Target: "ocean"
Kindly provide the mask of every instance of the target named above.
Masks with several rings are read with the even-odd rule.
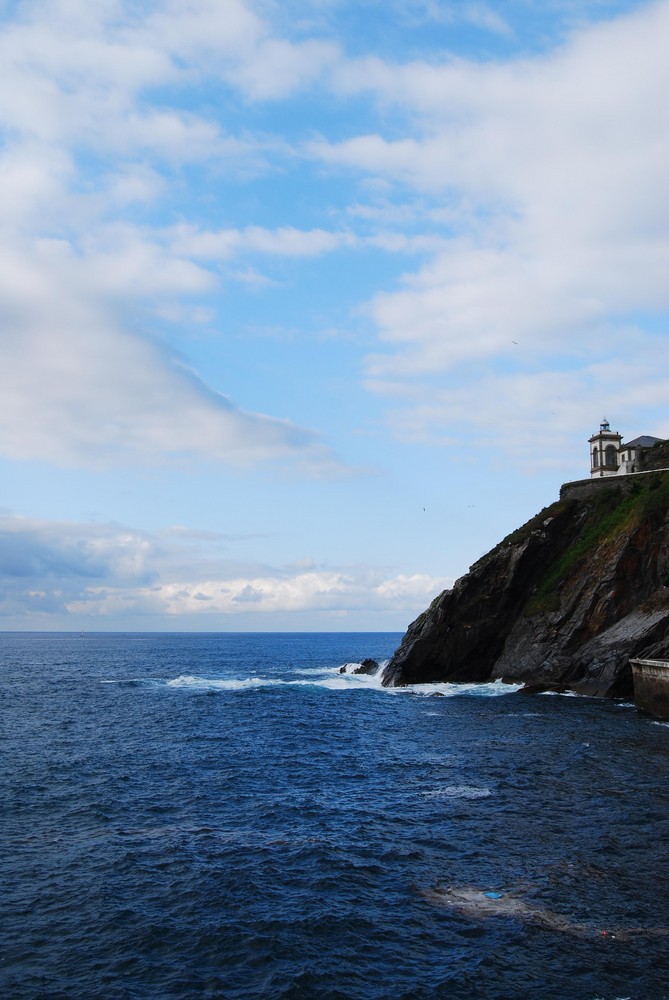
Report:
[[[0,995],[4,1000],[145,1000],[205,998],[289,1000],[553,1000],[658,1000],[669,996],[669,726],[642,716],[631,705],[555,695],[527,696],[506,685],[437,685],[386,691],[378,679],[339,670],[366,657],[386,661],[401,640],[400,634],[90,634],[7,633],[0,635],[1,864]]]

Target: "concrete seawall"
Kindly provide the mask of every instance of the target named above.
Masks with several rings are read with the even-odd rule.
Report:
[[[669,719],[669,661],[634,659],[630,659],[633,673],[635,706],[640,710],[660,719]]]

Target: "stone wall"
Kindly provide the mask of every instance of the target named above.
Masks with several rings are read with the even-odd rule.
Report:
[[[644,475],[648,473],[642,473],[581,480],[563,484],[560,489],[560,500],[569,499],[582,500],[602,490],[615,490],[624,495],[630,492],[634,481],[638,475]]]
[[[635,482],[641,477],[645,477],[661,471],[669,471],[669,443],[665,443],[668,450],[664,451],[665,445],[658,446],[662,451],[654,449],[644,450],[641,454],[642,458],[643,470],[635,473],[613,476],[580,480],[563,484],[560,489],[560,499],[574,499],[581,500],[603,489],[616,489],[623,495],[628,495],[631,491]]]

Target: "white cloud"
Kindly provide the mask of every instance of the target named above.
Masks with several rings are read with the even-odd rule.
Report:
[[[374,390],[409,394],[410,384],[456,370],[471,399],[484,388],[474,366],[508,365],[520,384],[558,354],[579,372],[603,358],[640,311],[666,310],[669,207],[664,191],[669,167],[662,96],[669,86],[664,40],[669,30],[669,3],[653,2],[616,21],[579,29],[557,53],[482,64],[458,58],[394,64],[374,56],[347,60],[339,46],[314,34],[297,41],[274,30],[259,6],[237,0],[170,0],[139,7],[116,0],[25,0],[0,34],[0,120],[6,139],[0,160],[0,294],[3,306],[0,448],[9,457],[32,457],[67,463],[104,463],[193,455],[234,462],[292,458],[322,470],[331,460],[315,435],[269,416],[243,412],[156,344],[128,312],[141,309],[143,315],[210,315],[196,297],[216,291],[222,261],[228,276],[255,286],[272,281],[248,257],[313,258],[342,248],[377,247],[391,252],[432,254],[428,262],[395,288],[377,293],[366,306],[382,345],[367,363]],[[204,226],[177,212],[161,225],[109,222],[130,207],[165,207],[183,179],[175,175],[190,163],[220,172],[276,166],[268,161],[296,154],[280,139],[228,133],[221,109],[194,110],[177,98],[211,81],[251,102],[275,102],[317,84],[339,97],[376,100],[389,129],[336,142],[326,137],[302,145],[303,154],[332,170],[346,169],[384,188],[386,217],[359,203],[349,217],[364,220],[371,233],[289,225]],[[463,19],[494,33],[508,30],[491,4],[433,4],[428,0],[419,11],[421,18]],[[388,232],[390,226],[416,225],[401,210],[418,202],[431,232]],[[443,396],[426,381],[421,403],[439,412]],[[647,353],[649,337],[638,332],[637,342]],[[472,409],[462,396],[461,420]]]
[[[158,147],[177,144],[185,152],[199,129],[208,129],[207,123],[193,120],[189,130],[187,114],[141,112],[137,104],[146,89],[204,79],[222,79],[255,99],[278,99],[320,76],[339,55],[335,45],[314,39],[296,43],[272,36],[270,27],[241,0],[226,0],[224,6],[215,0],[170,0],[142,9],[125,2],[81,4],[56,0],[27,0],[15,21],[6,23],[0,37],[0,121],[20,133],[51,142],[59,138],[88,136],[102,143],[120,137],[122,131],[141,145],[151,145],[152,132]]]
[[[78,617],[88,614],[102,617],[128,613],[176,616],[208,615],[227,616],[249,613],[267,615],[287,615],[296,613],[325,612],[336,614],[356,612],[395,612],[407,618],[413,616],[434,598],[446,584],[452,585],[453,580],[420,574],[386,579],[379,572],[326,570],[287,577],[279,570],[275,575],[249,578],[182,580],[135,588],[89,586],[82,589],[81,595],[67,604],[66,612]]]
[[[450,238],[419,271],[405,274],[401,288],[378,293],[367,305],[385,349],[369,358],[368,369],[374,389],[396,394],[403,383],[409,400],[411,379],[422,381],[421,408],[413,410],[415,427],[425,423],[428,409],[440,414],[447,395],[450,417],[476,433],[478,401],[495,392],[499,437],[512,442],[518,431],[513,395],[505,396],[506,380],[531,396],[546,364],[566,370],[574,386],[586,387],[594,364],[629,354],[628,330],[638,319],[634,340],[647,379],[662,342],[651,325],[644,330],[643,317],[665,313],[669,304],[669,203],[666,194],[669,160],[666,111],[661,95],[669,91],[669,69],[664,42],[669,32],[669,3],[655,1],[615,21],[579,29],[558,51],[528,59],[481,64],[456,59],[442,65],[419,62],[395,66],[374,57],[341,66],[337,81],[344,92],[373,94],[385,105],[403,109],[410,122],[402,135],[361,134],[340,142],[313,140],[307,152],[333,168],[353,170],[395,186],[394,202],[415,201],[416,193],[450,209],[452,224]],[[607,388],[613,400],[622,401],[634,367],[626,364],[626,371]],[[436,375],[457,372],[458,390],[440,389]],[[528,442],[534,432],[527,414],[522,435]],[[396,419],[405,427],[412,417],[404,410]]]
[[[212,259],[204,244],[216,243],[219,255],[231,258],[245,251],[286,256],[315,255],[337,248],[347,237],[318,230],[249,228],[245,230],[194,235],[180,247],[167,238],[164,227],[135,224],[122,216],[129,208],[164,205],[174,188],[173,169],[197,161],[232,170],[243,161],[255,170],[265,148],[277,149],[277,141],[226,136],[218,124],[189,110],[150,103],[146,88],[186,86],[209,75],[239,81],[246,73],[250,90],[297,87],[303,71],[309,78],[325,55],[317,46],[274,48],[266,25],[243,3],[162,3],[143,10],[112,0],[91,5],[68,0],[29,0],[0,33],[0,123],[6,134],[0,161],[0,302],[2,308],[0,390],[0,452],[10,458],[43,460],[68,465],[132,464],[192,457],[241,464],[272,460],[291,461],[319,475],[338,466],[317,435],[288,421],[240,409],[154,340],[152,328],[136,317],[166,314],[178,298],[187,300],[216,290],[218,279],[202,262]],[[206,306],[181,307],[201,316]]]
[[[316,39],[294,42],[272,35],[270,25],[253,11],[251,5],[240,0],[227,0],[224,6],[216,0],[167,0],[130,36],[143,39],[145,43],[170,54],[175,65],[185,66],[187,72],[223,78],[253,100],[277,100],[321,77],[331,63],[339,57],[338,49],[334,44]]]
[[[47,625],[49,616],[56,616],[61,623],[71,617],[78,628],[85,619],[94,618],[99,628],[117,616],[220,616],[224,618],[242,614],[275,615],[320,611],[335,615],[360,611],[390,612],[413,616],[442,589],[454,581],[422,574],[388,576],[387,571],[363,567],[329,568],[309,564],[278,567],[243,565],[228,556],[212,554],[222,547],[229,549],[239,545],[234,539],[203,537],[177,529],[157,535],[120,525],[41,521],[4,514],[0,518],[0,615],[15,620],[27,615]]]
[[[631,328],[617,335],[626,341],[619,350],[631,350],[631,356],[621,365],[614,337],[606,330],[599,331],[607,359],[576,366],[557,358],[551,370],[517,370],[483,366],[476,372],[476,381],[461,377],[457,370],[429,392],[404,381],[390,383],[393,394],[393,409],[389,418],[396,436],[405,441],[447,447],[463,461],[481,461],[483,455],[489,467],[506,468],[510,459],[513,467],[532,474],[550,470],[561,473],[574,469],[574,441],[586,442],[604,413],[615,412],[615,423],[627,440],[645,432],[669,438],[669,420],[666,415],[667,386],[665,373],[669,362],[669,345],[647,346],[638,330]],[[389,383],[369,380],[369,391],[388,393]],[[583,446],[583,462],[587,461],[587,444]],[[514,352],[523,349],[521,344],[510,347]]]
[[[321,229],[301,230],[294,227],[283,227],[272,229],[256,226],[248,226],[243,229],[228,229],[216,231],[202,231],[191,225],[181,225],[167,234],[176,253],[202,260],[227,259],[241,253],[255,253],[283,257],[311,257],[330,252],[344,246],[353,246],[357,241],[351,233],[329,231]]]
[[[74,336],[65,316],[49,319],[47,333],[42,332],[46,317],[37,317],[38,324],[20,329],[20,345],[7,351],[7,363],[0,374],[0,448],[7,457],[21,460],[38,459],[65,465],[103,468],[111,464],[140,464],[192,457],[241,465],[280,459],[301,463],[306,472],[333,472],[337,466],[327,448],[313,434],[286,421],[240,410],[156,346],[125,335],[121,329],[108,327],[100,316],[90,313],[91,326],[85,329],[86,316],[78,312],[79,328]]]
[[[273,459],[290,459],[319,472],[334,468],[334,460],[315,435],[288,422],[240,410],[154,341],[134,335],[121,325],[122,308],[133,300],[208,290],[214,280],[211,274],[186,258],[173,255],[129,226],[105,234],[99,231],[96,246],[81,254],[66,240],[35,239],[0,250],[0,291],[6,316],[0,336],[4,361],[0,371],[0,451],[14,459],[39,459],[70,465],[84,464],[101,467],[113,463],[140,463],[192,456],[243,465]]]
[[[501,35],[508,35],[511,29],[505,20],[489,4],[460,2],[456,3],[447,3],[442,0],[423,0],[419,3],[401,4],[405,11],[405,17],[412,19],[424,18],[433,22],[447,24],[462,22],[470,24],[479,29]]]

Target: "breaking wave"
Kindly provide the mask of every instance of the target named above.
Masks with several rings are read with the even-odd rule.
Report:
[[[278,686],[282,684],[281,680],[270,678],[253,677],[241,679],[227,678],[206,678],[193,675],[181,675],[165,682],[169,688],[187,688],[201,690],[209,690],[232,691],[256,689],[262,687]]]
[[[333,691],[373,690],[396,696],[409,695],[449,698],[466,696],[483,697],[495,697],[512,694],[523,686],[497,681],[486,683],[448,683],[416,684],[399,687],[383,687],[383,673],[389,661],[384,661],[375,674],[356,673],[360,663],[347,663],[335,668],[304,668],[296,670],[284,677],[257,675],[242,678],[236,677],[211,677],[192,674],[181,674],[173,678],[126,678],[101,680],[102,684],[118,684],[130,687],[164,687],[209,692],[245,692],[270,688],[291,688],[318,687]]]

